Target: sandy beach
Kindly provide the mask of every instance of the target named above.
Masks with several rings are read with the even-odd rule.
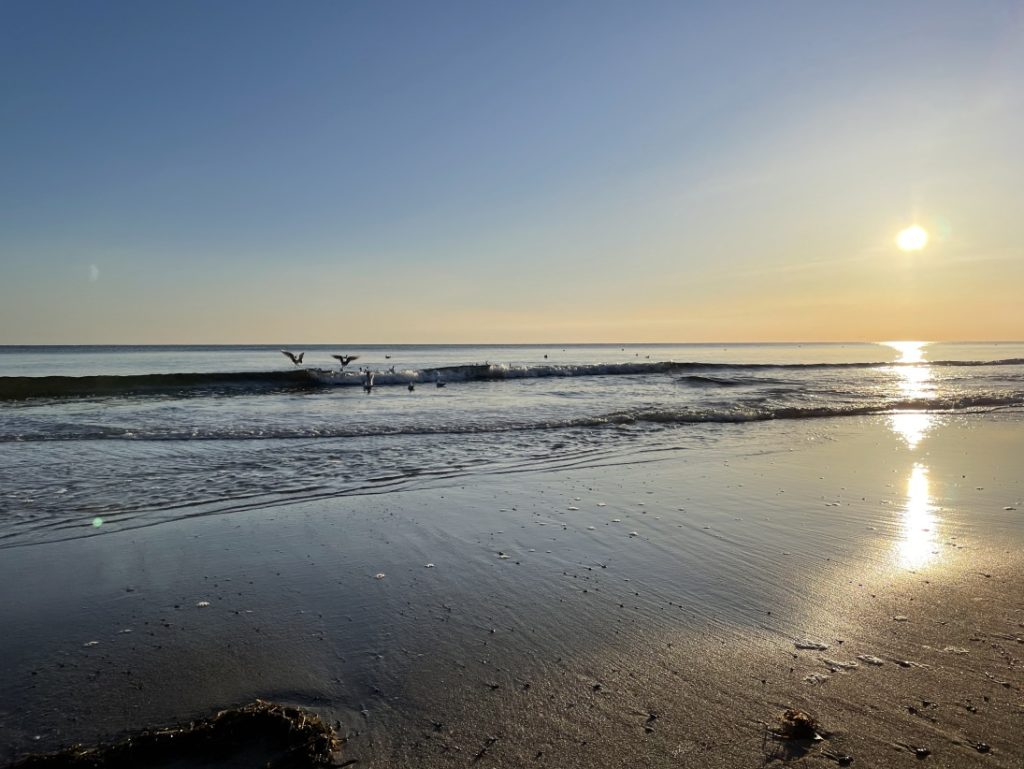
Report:
[[[742,444],[723,441],[705,450],[642,451],[576,470],[495,474],[466,484],[337,499],[186,520],[70,541],[5,549],[0,566],[7,597],[0,619],[0,722],[5,760],[71,745],[113,740],[140,728],[179,723],[260,698],[306,707],[337,727],[345,760],[360,766],[757,766],[800,759],[801,765],[909,766],[1019,766],[1022,758],[1024,605],[1019,551],[1023,532],[1019,464],[1024,438],[1017,416],[986,415],[935,419],[913,448],[890,416],[747,426]],[[801,744],[772,738],[788,707],[817,718],[823,740]]]

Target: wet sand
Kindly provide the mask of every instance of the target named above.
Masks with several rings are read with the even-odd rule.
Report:
[[[480,477],[469,485],[331,500],[179,522],[66,542],[0,550],[0,757],[7,763],[26,753],[115,738],[133,730],[177,723],[260,698],[307,707],[338,726],[344,758],[363,766],[758,766],[798,759],[805,765],[835,766],[848,755],[856,766],[1020,766],[1024,752],[1024,580],[1022,576],[1024,423],[1014,414],[923,421],[874,418],[722,426],[724,438],[704,450],[635,452],[597,467]],[[825,739],[804,744],[770,737],[787,707],[814,715]]]

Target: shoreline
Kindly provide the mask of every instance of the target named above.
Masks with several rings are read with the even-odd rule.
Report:
[[[1013,462],[1024,442],[1019,421],[973,416],[941,423],[913,449],[881,418],[756,427],[744,453],[734,446],[624,457],[616,466],[473,479],[468,484],[327,501],[178,522],[86,539],[4,550],[0,570],[9,597],[0,620],[14,631],[0,642],[0,672],[7,685],[0,701],[0,743],[5,763],[26,752],[112,739],[130,730],[177,723],[260,697],[307,707],[340,727],[348,757],[373,766],[465,766],[486,745],[481,765],[760,765],[765,731],[790,706],[812,713],[831,734],[804,759],[835,766],[838,755],[852,755],[857,765],[899,765],[919,760],[908,747],[927,747],[936,766],[1012,766],[1021,753],[1024,608],[1020,563],[1011,551],[1024,537],[1021,497]],[[911,532],[918,514],[934,517],[932,536]],[[806,637],[830,648],[797,650],[793,641]]]

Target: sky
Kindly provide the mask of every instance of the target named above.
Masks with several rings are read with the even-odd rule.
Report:
[[[711,341],[1024,340],[1024,151],[1024,5],[994,0],[879,2],[455,2],[203,2],[3,0],[0,4],[0,344],[670,342]],[[913,223],[929,231],[928,247],[913,253],[896,248],[896,234]]]

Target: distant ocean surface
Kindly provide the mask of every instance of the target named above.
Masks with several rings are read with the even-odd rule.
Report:
[[[859,415],[1017,413],[1024,407],[1024,343],[861,344],[426,346],[292,346],[305,357],[296,367],[274,346],[131,346],[0,347],[0,549],[255,507],[364,493],[384,493],[429,484],[463,483],[477,474],[537,471],[637,461],[661,451],[697,449],[727,441],[743,446],[744,432],[767,420],[800,420]],[[359,355],[342,375],[331,354]],[[364,392],[362,366],[375,372],[372,392]]]

